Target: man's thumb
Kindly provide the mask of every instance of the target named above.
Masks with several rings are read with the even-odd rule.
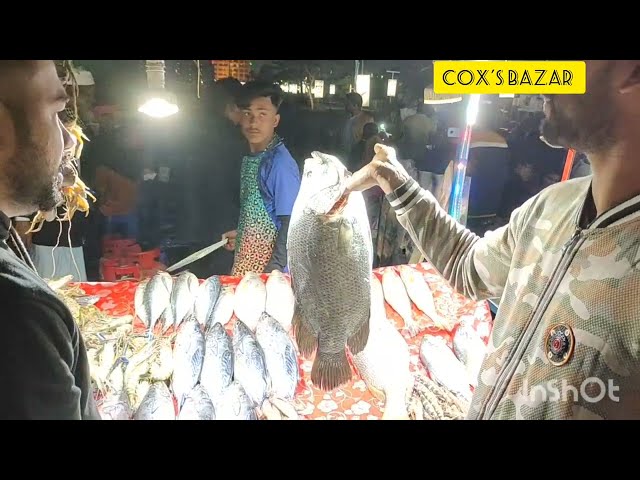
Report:
[[[396,159],[396,153],[393,147],[388,146],[383,144],[377,143],[374,147],[374,151],[378,159],[388,161]]]

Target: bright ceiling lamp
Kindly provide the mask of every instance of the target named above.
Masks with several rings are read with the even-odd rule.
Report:
[[[165,89],[165,60],[146,60],[146,72],[149,91],[145,96],[143,104],[139,107],[138,111],[154,118],[164,118],[176,114],[179,110],[175,96]]]

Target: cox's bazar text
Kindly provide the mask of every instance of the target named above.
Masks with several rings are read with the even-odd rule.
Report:
[[[436,61],[434,65],[434,93],[451,94],[494,94],[503,93],[526,94],[553,94],[562,93],[577,94],[584,93],[586,89],[586,68],[584,62],[534,61],[530,62],[516,61]]]

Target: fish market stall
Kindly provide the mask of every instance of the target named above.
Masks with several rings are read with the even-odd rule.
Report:
[[[310,381],[313,359],[300,355],[291,328],[294,301],[287,274],[247,275],[244,279],[223,276],[200,280],[189,274],[174,276],[162,273],[145,282],[89,283],[55,286],[77,319],[86,341],[99,408],[104,418],[136,419],[169,418],[228,418],[220,405],[231,404],[229,396],[213,399],[212,385],[227,386],[225,395],[235,395],[232,400],[244,405],[259,404],[268,397],[267,390],[280,392],[256,411],[247,406],[246,418],[287,419],[355,419],[408,418],[416,419],[464,418],[491,328],[491,315],[487,302],[472,302],[457,294],[428,263],[375,269],[372,284],[373,305],[369,339],[364,351],[349,359],[352,372],[351,380],[327,392],[319,388]],[[252,370],[255,356],[263,357],[260,363],[265,370],[282,367],[280,374],[267,381]],[[144,310],[145,294],[155,296]],[[448,416],[445,406],[458,405]],[[439,407],[429,390],[442,400]],[[208,358],[214,351],[220,354],[214,359]],[[244,382],[231,381],[241,375]]]

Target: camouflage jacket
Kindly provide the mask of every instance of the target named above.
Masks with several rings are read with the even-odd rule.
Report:
[[[587,225],[581,219],[587,201],[592,202],[590,186],[592,177],[588,176],[553,185],[529,200],[512,214],[509,224],[480,238],[449,217],[430,193],[411,180],[387,196],[399,220],[423,254],[457,291],[472,299],[500,298],[500,304],[468,418],[473,419],[640,419],[640,195],[604,213]]]

